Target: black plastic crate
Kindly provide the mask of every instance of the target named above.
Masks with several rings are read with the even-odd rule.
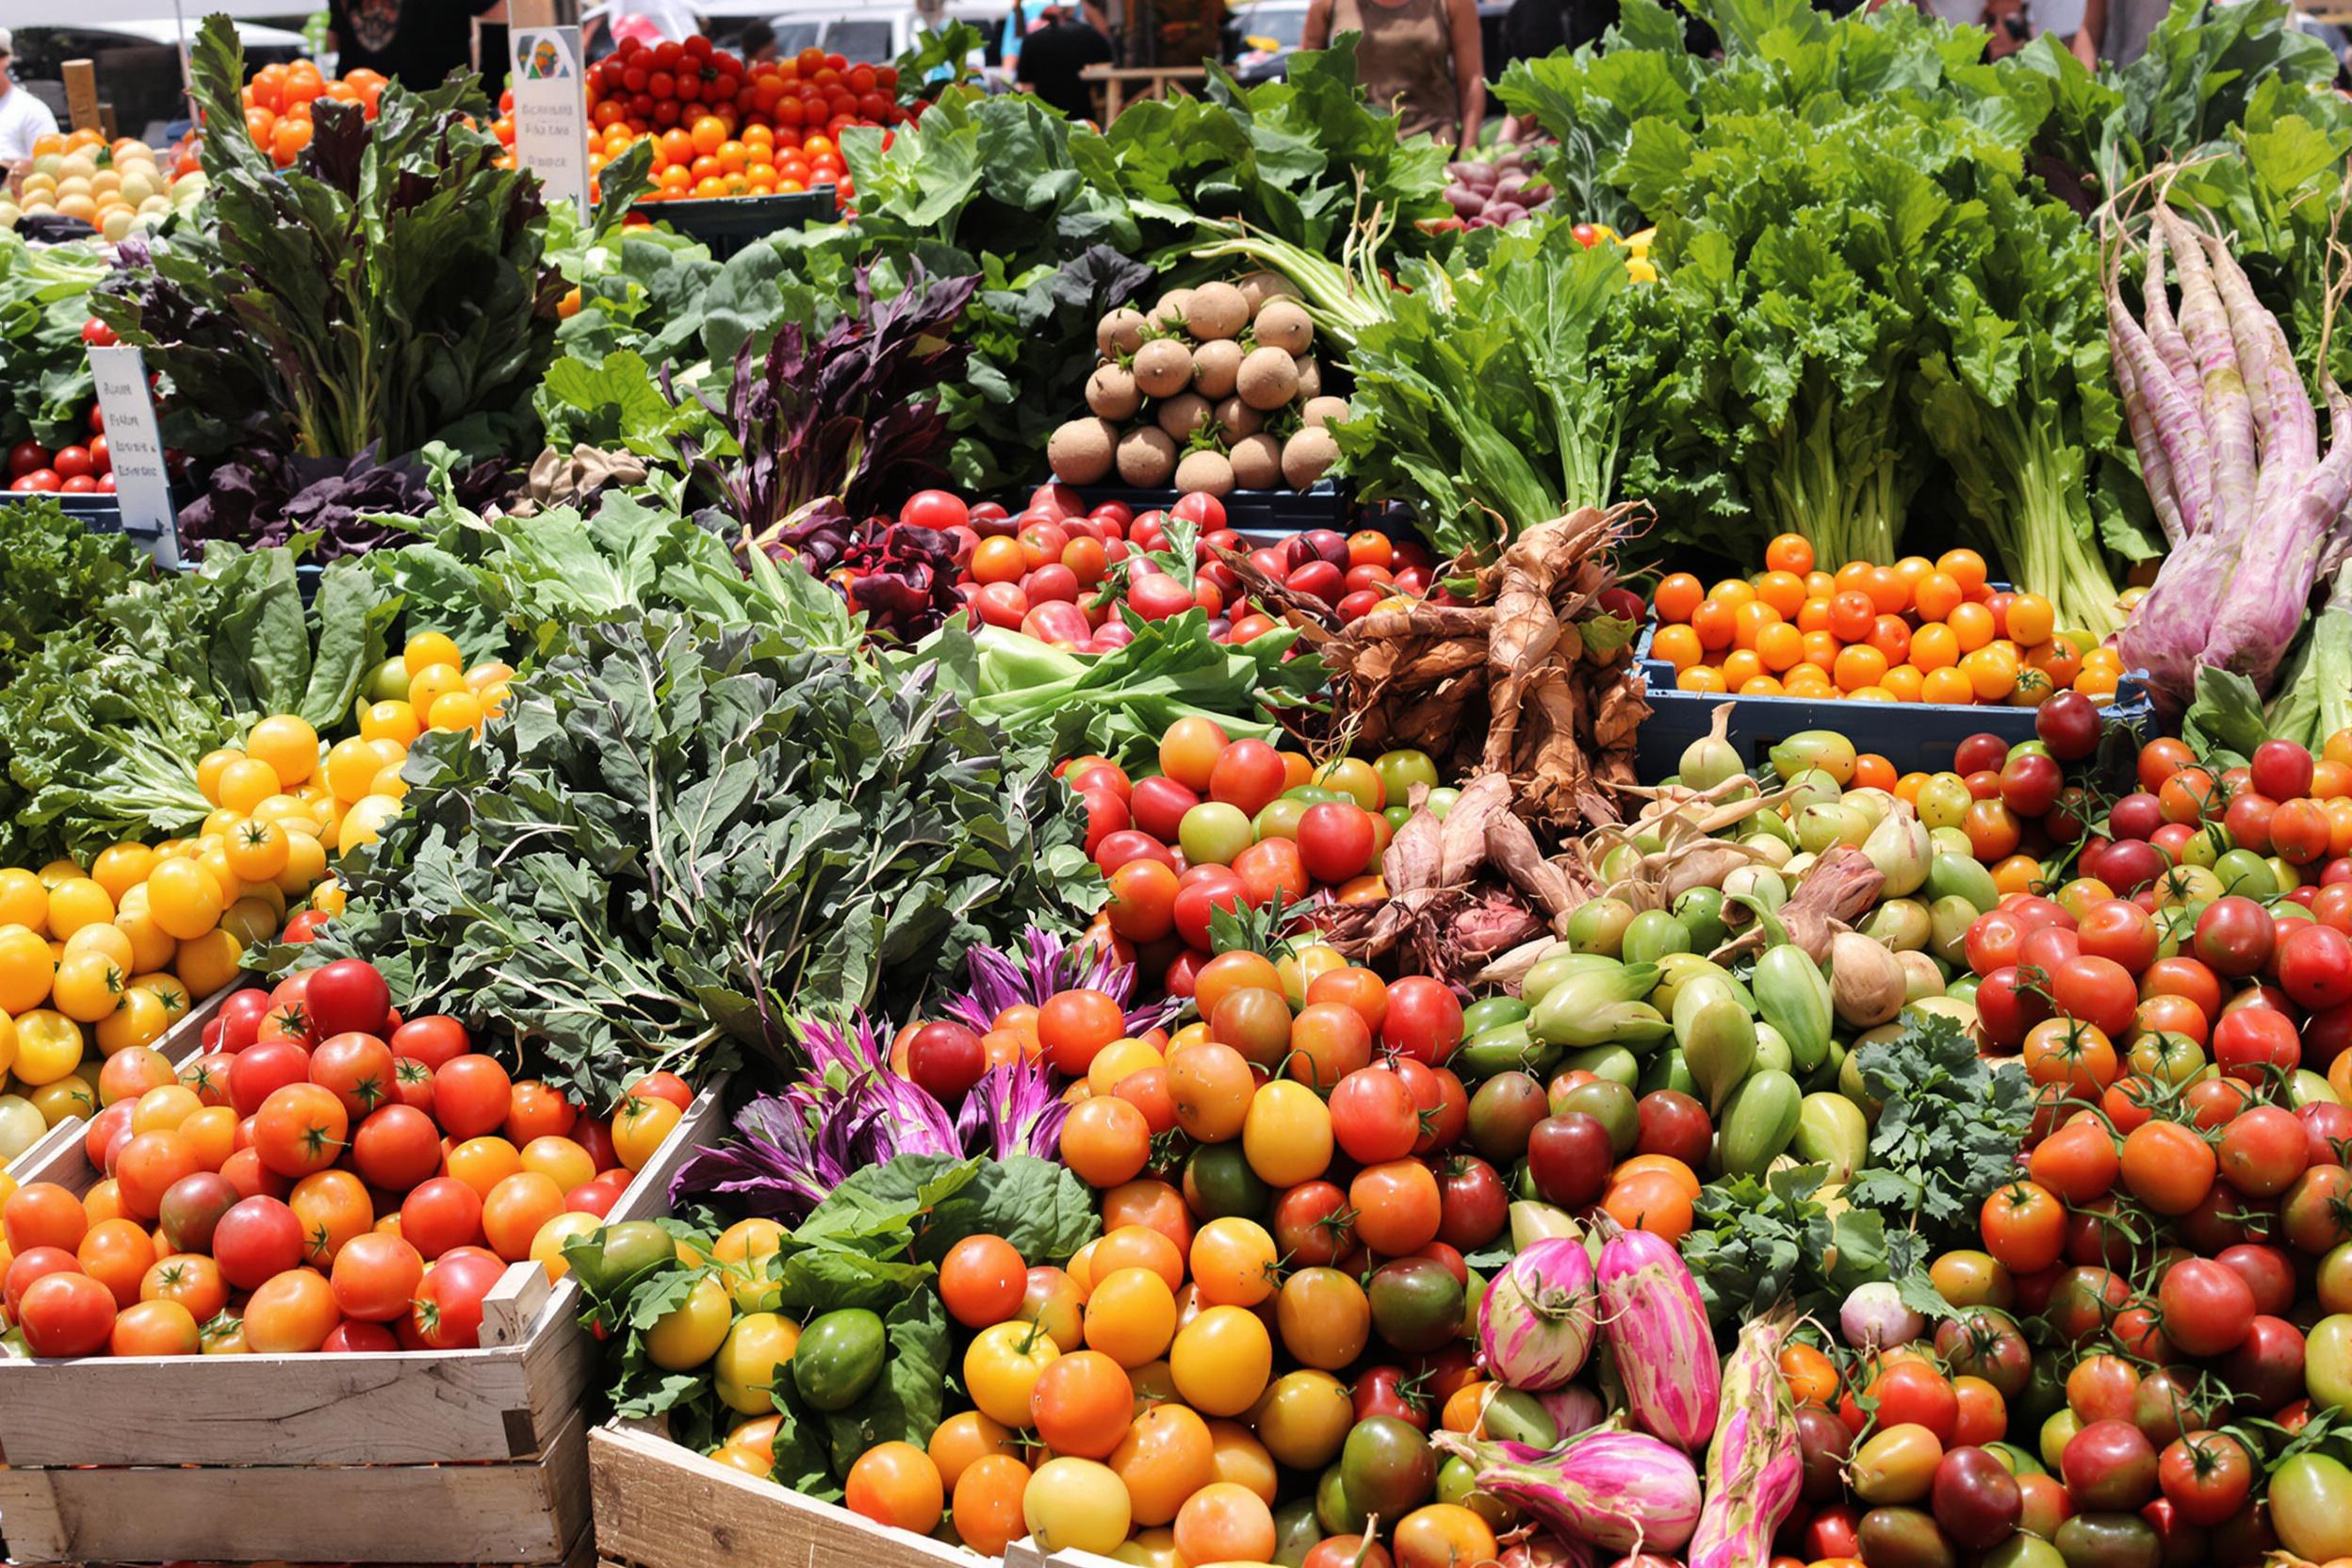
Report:
[[[835,186],[825,185],[808,191],[764,196],[660,201],[635,210],[707,246],[715,259],[726,260],[761,237],[785,230],[838,220],[840,211]]]
[[[1857,751],[1886,756],[1899,773],[1949,771],[1958,744],[1972,735],[1990,732],[2011,744],[2034,738],[2034,709],[2026,707],[1879,702],[1692,692],[1678,689],[1672,662],[1649,656],[1657,623],[1653,616],[1635,648],[1652,712],[1637,730],[1637,776],[1652,784],[1676,772],[1684,748],[1710,731],[1717,708],[1728,705],[1732,710],[1726,736],[1747,767],[1764,763],[1771,747],[1794,732],[1831,729],[1851,739]],[[2128,675],[2100,712],[2103,721],[2130,725],[2145,741],[2158,732],[2152,702],[2138,682]]]

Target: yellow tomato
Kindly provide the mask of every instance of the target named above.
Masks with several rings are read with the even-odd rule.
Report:
[[[38,933],[46,933],[48,914],[48,893],[41,880],[33,872],[14,867],[0,871],[0,925],[17,924]]]
[[[453,663],[434,663],[415,674],[409,687],[408,701],[415,713],[429,714],[434,702],[446,694],[467,691],[462,672]]]
[[[93,863],[91,876],[116,903],[118,908],[129,889],[142,883],[155,862],[155,851],[134,841],[113,844],[100,853]]]
[[[641,1170],[681,1119],[682,1112],[671,1102],[647,1096],[630,1095],[614,1118],[612,1134],[615,1152],[624,1168],[632,1171]]]
[[[262,800],[283,792],[283,781],[269,763],[250,757],[231,763],[222,771],[220,782],[221,806],[249,814]]]
[[[21,924],[0,925],[0,1010],[15,1016],[39,1007],[50,997],[56,966],[47,942],[34,930]]]
[[[375,703],[368,708],[359,722],[360,736],[367,741],[392,740],[406,744],[421,734],[421,727],[410,703],[400,699]]]
[[[114,1009],[97,1023],[95,1033],[101,1051],[109,1055],[130,1047],[153,1045],[169,1028],[172,1021],[161,1000],[150,991],[134,986],[124,988]]]
[[[401,805],[396,797],[372,793],[354,804],[344,817],[337,831],[337,842],[340,848],[346,850],[376,841],[384,826],[399,814]]]
[[[338,742],[327,754],[325,764],[326,778],[335,799],[348,806],[367,794],[368,783],[384,765],[370,740],[351,738]]]
[[[201,792],[216,807],[221,804],[221,776],[232,763],[244,760],[245,753],[234,748],[220,748],[206,754],[198,763],[197,777]]]
[[[127,970],[135,967],[135,947],[127,935],[114,921],[106,923],[82,926],[64,941],[64,953],[69,956],[85,952],[99,952],[114,959],[117,964]]]
[[[49,935],[59,939],[68,939],[84,926],[110,923],[116,911],[113,899],[100,883],[79,875],[57,884],[49,893]]]
[[[198,938],[182,940],[175,961],[176,973],[192,996],[201,999],[212,996],[234,982],[241,971],[242,946],[227,930],[216,928]]]
[[[62,1013],[48,1009],[35,1009],[16,1016],[17,1055],[11,1070],[19,1082],[37,1087],[57,1082],[74,1071],[83,1059],[84,1040],[80,1026]]]
[[[569,1271],[569,1265],[563,1255],[564,1243],[573,1236],[590,1234],[601,1227],[603,1219],[592,1214],[575,1211],[556,1215],[543,1223],[531,1243],[530,1258],[545,1266],[551,1282],[562,1280]]]
[[[463,654],[455,641],[443,632],[427,631],[411,636],[403,650],[402,661],[404,671],[413,678],[427,668],[438,664],[463,666]]]
[[[106,953],[88,950],[68,955],[58,963],[52,999],[57,1010],[74,1021],[94,1023],[115,1012],[121,1000],[126,977],[123,968]]]
[[[686,1371],[700,1367],[720,1350],[734,1317],[732,1301],[715,1275],[697,1280],[684,1301],[661,1315],[644,1334],[647,1358],[666,1371]]]
[[[246,740],[244,750],[248,757],[268,763],[283,786],[294,786],[309,778],[318,766],[319,739],[313,726],[296,714],[277,714],[256,722]]]
[[[800,1326],[774,1312],[751,1312],[734,1321],[716,1354],[714,1369],[718,1396],[731,1409],[744,1414],[773,1413],[776,1409],[771,1390],[782,1381],[800,1337]]]

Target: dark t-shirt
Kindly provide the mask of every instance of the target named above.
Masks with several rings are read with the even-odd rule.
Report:
[[[470,59],[472,17],[491,9],[497,0],[332,0],[329,18],[337,41],[339,72],[366,66],[418,90],[439,85],[451,70],[466,66]]]
[[[1114,57],[1109,42],[1102,34],[1083,23],[1064,22],[1030,33],[1021,41],[1018,69],[1020,79],[1030,84],[1037,96],[1072,119],[1091,118],[1094,111],[1090,90],[1079,74],[1086,66],[1110,63]]]

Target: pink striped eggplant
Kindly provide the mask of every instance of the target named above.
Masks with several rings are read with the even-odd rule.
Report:
[[[1532,1242],[1487,1283],[1478,1312],[1479,1360],[1491,1375],[1505,1385],[1537,1393],[1561,1387],[1573,1380],[1590,1358],[1596,1328],[1595,1275],[1592,1264],[1580,1239],[1548,1238]]]
[[[1565,1441],[1601,1425],[1608,1413],[1598,1395],[1581,1384],[1543,1392],[1537,1396],[1538,1401],[1554,1422],[1559,1440]]]
[[[1715,1430],[1721,1390],[1721,1368],[1704,1307],[1695,1282],[1672,1243],[1646,1231],[1620,1229],[1603,1216],[1599,1221],[1606,1236],[1597,1267],[1601,1327],[1625,1390],[1626,1410],[1638,1427],[1691,1451],[1707,1442]]]
[[[1706,1503],[1686,1558],[1688,1568],[1754,1568],[1769,1560],[1774,1533],[1799,1497],[1804,1470],[1793,1405],[1776,1361],[1790,1326],[1789,1315],[1778,1313],[1744,1327],[1724,1369],[1720,1415],[1706,1461]]]
[[[1519,1443],[1476,1440],[1446,1431],[1432,1435],[1431,1443],[1439,1451],[1462,1457],[1474,1466],[1477,1487],[1519,1507],[1542,1527],[1615,1553],[1674,1552],[1691,1538],[1703,1508],[1700,1477],[1686,1453],[1650,1435],[1607,1426],[1583,1434],[1548,1452]]]

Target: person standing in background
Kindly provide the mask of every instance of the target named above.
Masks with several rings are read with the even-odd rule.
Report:
[[[778,57],[779,48],[775,28],[768,22],[754,20],[743,28],[736,42],[736,51],[746,63],[771,63]]]
[[[504,21],[506,0],[330,0],[330,27],[340,74],[364,66],[418,90],[439,86],[452,70],[471,67],[473,20]]]
[[[58,132],[58,124],[51,107],[27,90],[16,84],[12,74],[12,36],[8,28],[0,27],[0,172],[29,159],[37,139]]]
[[[1465,151],[1475,146],[1484,111],[1485,91],[1482,41],[1475,0],[1310,0],[1300,47],[1324,50],[1337,33],[1356,32],[1358,77],[1374,103],[1391,108],[1397,118],[1400,136],[1430,135]]]
[[[2131,63],[2144,54],[2149,38],[2170,10],[2169,0],[2084,0],[2081,25],[2071,39],[2072,53],[2093,72],[2103,59],[2120,66]]]
[[[1086,66],[1112,63],[1113,54],[1107,38],[1063,7],[1048,8],[1043,25],[1025,39],[1020,59],[1019,85],[1072,120],[1091,120],[1095,114],[1090,89],[1080,74]]]

